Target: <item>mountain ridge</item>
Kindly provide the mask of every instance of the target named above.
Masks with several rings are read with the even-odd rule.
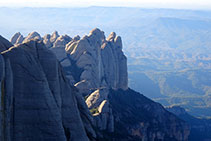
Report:
[[[75,58],[75,65],[71,66],[74,67],[82,68],[86,70],[84,77],[82,72],[78,80],[82,82],[86,81],[91,84],[100,82],[91,79],[87,72],[91,71],[93,76],[92,78],[99,78],[101,71],[97,71],[90,69],[89,65],[97,65],[102,64],[98,62],[101,60],[103,65],[105,66],[109,64],[103,57],[100,59],[101,55],[103,56],[104,50],[105,48],[112,49],[117,52],[116,61],[122,65],[127,66],[126,61],[123,53],[121,52],[122,48],[120,38],[113,33],[105,40],[103,32],[98,29],[94,29],[88,36],[85,36],[81,39],[77,38],[73,38],[70,44],[68,43],[65,51],[65,47],[60,46],[51,48],[44,47],[43,41],[38,34],[34,32],[24,39],[24,43],[19,43],[2,54],[3,56],[7,55],[10,59],[9,55],[14,51],[14,55],[19,56],[18,50],[25,50],[26,54],[22,52],[21,56],[23,57],[26,55],[26,61],[32,61],[27,56],[28,52],[33,56],[35,57],[35,61],[40,59],[40,63],[41,63],[47,78],[51,91],[50,95],[56,95],[53,97],[58,105],[63,104],[67,104],[70,109],[78,111],[79,114],[74,118],[68,114],[68,110],[62,110],[61,114],[64,116],[70,116],[69,120],[63,118],[64,129],[60,128],[65,134],[58,133],[64,137],[62,140],[76,139],[81,132],[77,132],[80,128],[76,129],[68,127],[70,126],[74,127],[72,121],[74,119],[81,125],[82,132],[81,140],[92,140],[105,138],[108,139],[120,139],[118,128],[122,126],[121,121],[123,121],[119,107],[113,108],[119,104],[122,105],[121,102],[116,99],[114,95],[122,95],[122,102],[126,104],[125,110],[124,114],[128,114],[129,117],[137,119],[124,125],[126,130],[124,139],[157,139],[164,140],[168,139],[184,141],[188,139],[189,131],[189,126],[183,121],[166,111],[161,105],[159,106],[154,102],[149,100],[145,97],[127,88],[127,77],[124,75],[120,76],[126,83],[119,83],[119,77],[115,72],[113,78],[118,78],[114,82],[113,80],[109,82],[107,77],[109,83],[105,84],[102,80],[106,78],[101,79],[102,85],[96,84],[89,87],[88,92],[84,93],[87,89],[83,90],[84,87],[78,87],[79,91],[75,92],[71,90],[68,92],[72,91],[73,101],[77,101],[72,106],[70,97],[71,96],[64,91],[71,83],[78,84],[75,80],[71,82],[71,74],[68,75],[68,68],[64,69],[66,73],[62,73],[66,75],[62,77],[66,82],[61,81],[56,83],[51,82],[55,75],[60,77],[61,72],[59,68],[59,75],[54,71],[48,74],[48,70],[56,70],[51,68],[56,68],[60,64],[54,59],[57,56],[62,65],[67,66],[74,64],[71,60]],[[22,84],[30,77],[23,73],[16,72],[11,74],[23,77],[26,79],[18,79],[19,83],[13,83],[14,86]],[[89,116],[88,107],[84,105],[86,101],[83,101],[82,95],[87,96],[86,103],[90,102],[90,111],[95,108],[97,113],[92,116]],[[136,117],[136,114],[129,114],[135,109],[139,109],[140,106],[147,113],[140,117]],[[31,137],[36,136],[29,131],[24,130],[20,137],[25,138],[28,133]],[[53,55],[52,49],[57,49],[53,52],[58,54],[52,57],[47,57],[44,53],[46,51]],[[151,122],[163,125],[164,129],[157,129]],[[127,101],[123,95],[131,97],[132,103],[127,103]],[[86,58],[88,54],[93,57],[97,60],[91,61]],[[32,76],[38,80],[39,73],[34,72]],[[146,101],[145,108],[140,105],[140,101]],[[140,127],[139,120],[148,126]],[[59,96],[61,94],[65,94],[62,98],[62,103],[60,103]],[[127,67],[123,67],[120,74],[125,71],[127,73]],[[34,87],[36,83],[28,83],[29,87]],[[59,92],[55,84],[60,84],[61,88]],[[13,137],[18,139],[18,135],[15,131]],[[144,115],[150,115],[153,117],[149,119],[144,116]],[[32,68],[35,67],[37,71],[36,65],[31,66],[27,63],[24,65],[28,65]],[[171,120],[167,120],[163,114],[166,114]],[[11,62],[13,66],[13,61],[24,61],[23,60],[15,59]],[[13,105],[17,112],[20,109],[15,105]],[[29,116],[28,118],[33,122],[36,120]],[[61,42],[63,38],[56,37],[55,42],[58,38]],[[41,119],[46,117],[41,115],[37,117]],[[24,72],[29,68],[27,66],[24,70],[20,69]],[[151,113],[157,113],[157,118]],[[165,130],[170,126],[171,131]],[[52,63],[49,63],[49,59],[46,58],[51,58]],[[14,82],[17,82],[16,77],[14,77]],[[23,98],[27,98],[20,92]],[[116,68],[123,66],[112,66]],[[106,70],[107,66],[101,69]],[[35,52],[40,50],[40,54]],[[16,69],[15,64],[12,69]],[[22,90],[27,89],[22,86]],[[55,105],[51,101],[49,104]],[[135,102],[135,107],[131,105]],[[98,129],[93,130],[93,126]],[[81,57],[86,59],[82,61]],[[111,74],[105,74],[106,77]],[[35,103],[34,106],[40,106]],[[17,113],[15,113],[16,117],[18,118]],[[34,130],[39,131],[36,127]],[[122,59],[124,63],[120,63]],[[115,63],[115,60],[110,62]],[[69,60],[64,61],[65,58]],[[41,139],[43,137],[36,137]],[[140,99],[138,103],[137,99]],[[130,110],[126,110],[128,107]],[[160,114],[159,111],[163,111]],[[15,114],[12,111],[11,114]],[[154,107],[159,109],[152,108]]]

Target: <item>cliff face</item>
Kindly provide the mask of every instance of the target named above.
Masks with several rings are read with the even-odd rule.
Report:
[[[88,36],[84,36],[81,40],[74,40],[67,44],[65,49],[67,54],[69,58],[75,65],[80,70],[80,76],[74,79],[76,83],[75,85],[81,92],[86,94],[91,89],[96,89],[101,87],[105,87],[115,89],[122,89],[126,90],[128,87],[127,64],[126,64],[127,60],[125,56],[122,51],[122,47],[121,38],[112,32],[108,39],[105,39],[104,33],[98,29],[93,29]],[[54,50],[54,48],[51,49]]]
[[[81,40],[79,36],[72,38],[68,36],[59,36],[57,32],[55,32],[51,35],[48,34],[42,38],[44,44],[54,53],[64,69],[66,77],[68,78],[67,83],[74,85],[78,88],[79,92],[76,96],[76,100],[81,103],[78,107],[80,112],[80,116],[85,129],[87,132],[89,137],[96,137],[95,133],[92,128],[91,119],[89,113],[81,95],[85,96],[87,105],[94,118],[93,124],[94,123],[96,130],[97,138],[101,140],[105,139],[106,140],[118,139],[125,140],[173,140],[184,141],[188,140],[189,128],[186,123],[167,111],[159,104],[152,101],[140,94],[128,88],[127,60],[122,51],[122,43],[121,38],[112,32],[106,40],[103,32],[98,29],[93,29],[89,35],[83,37]],[[37,40],[40,36],[37,33],[31,34],[23,40],[28,41],[33,35]],[[80,108],[81,105],[84,108]]]
[[[80,41],[80,37],[77,36],[73,39],[66,35],[64,36],[59,36],[58,32],[55,32],[51,35],[48,34],[43,37],[44,44],[48,47],[52,47],[51,49],[56,55],[58,59],[59,59],[72,83],[74,83],[77,88],[83,93],[88,94],[89,90],[98,88],[102,87],[106,87],[114,89],[119,89],[127,90],[128,86],[127,61],[127,59],[122,51],[122,44],[121,37],[117,36],[113,31],[106,40],[104,34],[105,33],[97,29],[93,29],[88,36],[84,36]],[[40,35],[36,32],[32,32],[26,37],[25,37],[23,42],[29,40],[33,37],[36,39],[40,39]],[[17,39],[16,35],[23,36],[19,33],[16,33],[11,39],[14,43],[18,43],[13,39]]]
[[[69,140],[82,140],[80,141],[88,140],[88,134],[95,134],[91,129],[88,120],[91,124],[92,117],[89,114],[88,110],[83,100],[80,100],[80,95],[75,95],[78,93],[74,88],[70,86],[63,72],[63,70],[55,55],[45,47],[42,41],[37,41],[31,40],[10,48],[11,44],[7,41],[5,45],[5,39],[0,36],[0,47],[1,51],[0,60],[0,73],[1,91],[0,95],[1,97],[0,105],[1,103],[0,124],[0,140],[5,141],[15,140],[19,141],[28,140],[58,140],[62,141]],[[86,117],[82,115],[85,113]],[[88,126],[89,130],[86,130]]]

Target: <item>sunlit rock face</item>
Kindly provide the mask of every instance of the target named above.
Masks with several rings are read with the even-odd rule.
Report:
[[[122,51],[122,45],[121,38],[114,33],[112,33],[106,40],[103,32],[98,29],[95,29],[90,32],[88,36],[84,36],[81,40],[71,41],[73,42],[68,43],[65,49],[71,60],[75,63],[78,68],[82,70],[80,77],[78,81],[81,81],[76,86],[83,92],[87,91],[90,89],[94,89],[104,87],[115,89],[121,89],[126,90],[128,87],[127,63],[127,60],[125,56]]]
[[[56,40],[53,45],[53,47],[65,47],[67,43],[68,43],[73,39],[67,35],[63,35],[65,36],[59,36]]]
[[[93,137],[90,139],[107,140],[164,140],[162,141],[168,140],[187,141],[190,132],[189,127],[185,122],[179,119],[174,115],[168,112],[159,104],[152,101],[140,94],[128,88],[127,58],[122,51],[122,42],[121,37],[118,36],[113,32],[106,38],[103,31],[96,28],[92,30],[89,34],[81,38],[78,36],[71,38],[68,36],[59,36],[58,32],[54,32],[52,35],[48,34],[40,39],[45,45],[48,48],[53,52],[63,67],[66,78],[66,83],[73,85],[78,89],[78,93],[75,96],[81,119],[87,135]],[[96,131],[93,130],[93,124]],[[86,99],[82,98],[82,94]],[[90,112],[87,109],[89,108]],[[90,114],[91,111],[92,117]]]
[[[24,37],[23,43],[30,41],[32,39],[42,40],[41,39],[41,38],[40,34],[35,31],[31,33],[29,33],[29,34],[25,39]]]
[[[22,43],[24,39],[23,34],[22,36],[20,32],[16,33],[11,39],[11,43],[13,44],[17,44]]]
[[[183,141],[188,140],[189,130],[189,126],[184,122],[172,114],[169,113],[160,105],[135,92],[128,89],[127,60],[122,51],[122,43],[121,38],[112,32],[106,40],[103,32],[98,29],[92,30],[88,36],[84,36],[81,40],[72,41],[67,44],[65,49],[71,61],[75,66],[76,70],[80,75],[75,79],[77,83],[74,85],[83,93],[91,93],[87,96],[86,101],[87,105],[94,117],[94,121],[96,128],[107,133],[108,134],[99,133],[97,137],[107,139],[138,140],[176,140]],[[89,90],[91,89],[95,90],[92,92]],[[137,113],[143,113],[143,115]]]
[[[92,89],[96,89],[101,87],[105,87],[115,89],[120,89],[127,90],[128,88],[127,60],[127,59],[122,51],[122,42],[121,37],[117,36],[113,31],[106,40],[104,32],[96,28],[91,31],[88,35],[83,37],[81,40],[79,36],[74,37],[73,39],[67,35],[59,35],[56,30],[52,35],[46,34],[43,38],[36,32],[31,32],[28,36],[24,38],[23,42],[31,39],[36,39],[43,40],[43,43],[54,52],[59,60],[65,68],[67,74],[70,79],[71,83],[74,83],[76,87],[80,90],[81,93],[85,93],[85,95]],[[16,40],[20,37],[18,36],[24,37],[20,33],[16,33],[11,40],[13,44],[20,43],[20,42]],[[71,72],[68,71],[71,70]]]
[[[49,50],[46,47],[41,41],[30,40],[16,46],[11,47],[10,43],[0,36],[0,47],[1,51],[0,60],[0,74],[1,90],[0,94],[1,98],[0,103],[1,107],[0,120],[0,140],[5,141],[16,140],[14,141],[33,140],[54,140],[58,141],[75,140],[85,141],[90,139],[87,137],[96,137],[94,130],[92,128],[92,118],[82,97],[73,86],[71,86],[63,72],[63,69],[54,54]]]

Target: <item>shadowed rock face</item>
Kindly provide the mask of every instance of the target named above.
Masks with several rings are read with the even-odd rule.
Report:
[[[71,60],[74,61],[77,67],[83,70],[81,73],[80,78],[75,86],[83,93],[87,93],[90,89],[94,89],[102,87],[110,88],[115,89],[121,89],[126,90],[128,87],[127,63],[127,60],[125,56],[122,51],[122,47],[121,38],[112,32],[108,39],[105,39],[104,33],[98,29],[93,29],[88,36],[84,36],[81,40],[72,41],[66,45],[65,49]]]
[[[47,34],[43,39],[44,44],[48,47],[51,47],[50,50],[55,53],[57,58],[63,67],[67,78],[66,82],[74,85],[78,88],[79,92],[76,96],[77,104],[84,127],[89,137],[96,137],[100,140],[169,140],[188,141],[189,128],[186,123],[167,111],[159,104],[152,101],[140,94],[128,88],[127,59],[122,51],[122,44],[121,37],[117,36],[113,31],[106,40],[104,32],[96,28],[90,32],[90,34],[81,38],[77,36],[72,39],[68,36],[59,36],[57,32],[50,35]],[[82,93],[86,98],[86,103],[92,114],[94,119],[94,124],[96,129],[97,137],[92,127],[92,119],[82,97]]]
[[[23,34],[22,36],[20,32],[16,33],[11,39],[11,43],[13,44],[17,44],[22,43],[24,39]]]
[[[48,47],[54,47],[50,49],[54,52],[61,63],[64,66],[70,80],[80,91],[82,93],[88,94],[90,89],[96,89],[101,87],[105,87],[115,89],[119,89],[127,90],[128,86],[127,61],[127,59],[122,51],[122,44],[121,37],[117,36],[113,31],[106,40],[105,37],[104,32],[96,28],[91,31],[88,36],[84,36],[81,40],[79,36],[74,37],[73,39],[67,35],[61,36],[55,31],[52,35],[48,34],[42,38],[37,32],[32,32],[26,37],[24,41],[31,39],[42,39],[44,44]],[[16,44],[17,36],[23,36],[19,33],[17,33],[12,37],[11,41]],[[57,49],[60,47],[62,49]],[[73,71],[77,71],[78,75],[77,73]]]
[[[79,79],[74,79],[79,83],[74,84],[84,93],[90,93],[89,88],[98,88],[94,92],[88,95],[86,99],[87,104],[94,117],[94,122],[99,131],[103,131],[103,133],[98,133],[98,138],[110,140],[111,139],[134,140],[179,140],[181,141],[188,140],[189,130],[189,126],[184,122],[168,112],[160,105],[148,99],[140,94],[128,89],[127,85],[128,81],[127,74],[127,60],[122,51],[122,43],[121,38],[112,32],[106,40],[103,32],[98,29],[93,29],[88,36],[84,36],[81,40],[73,41],[69,42],[66,46],[66,51],[70,60],[74,60],[75,66],[77,68],[83,68]],[[58,58],[61,54],[55,51]],[[66,62],[62,60],[64,64]]]
[[[108,97],[114,118],[114,132],[114,139],[117,135],[120,140],[148,140],[177,141],[187,141],[189,134],[190,130],[188,124],[178,118],[174,115],[167,111],[158,103],[156,103],[141,94],[136,92],[130,89],[126,91],[120,90],[110,90]]]
[[[4,51],[8,49],[12,46],[13,46],[11,43],[0,35],[0,52]]]
[[[1,53],[0,58],[0,74],[1,90],[0,94],[1,98],[0,105],[1,105],[0,122],[0,140],[8,141],[13,140],[21,141],[26,140],[56,140],[60,141],[73,140],[79,140],[83,141],[88,140],[87,133],[90,136],[96,136],[90,124],[92,120],[84,101],[81,98],[75,88],[71,87],[63,72],[63,70],[55,55],[45,47],[42,41],[37,41],[31,40],[10,48],[11,44],[0,36],[0,49],[2,50],[9,49]]]

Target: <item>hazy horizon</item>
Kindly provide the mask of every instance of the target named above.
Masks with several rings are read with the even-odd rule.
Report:
[[[182,9],[190,9],[197,10],[195,9],[204,10],[211,10],[211,1],[207,0],[200,0],[202,1],[194,0],[190,1],[186,0],[144,0],[141,1],[137,0],[132,1],[126,0],[104,0],[100,1],[94,0],[48,0],[43,1],[41,0],[21,0],[17,1],[13,0],[9,0],[5,1],[0,1],[0,7],[53,7],[64,8],[83,7],[99,6],[106,7],[128,7],[147,8],[153,8]]]

